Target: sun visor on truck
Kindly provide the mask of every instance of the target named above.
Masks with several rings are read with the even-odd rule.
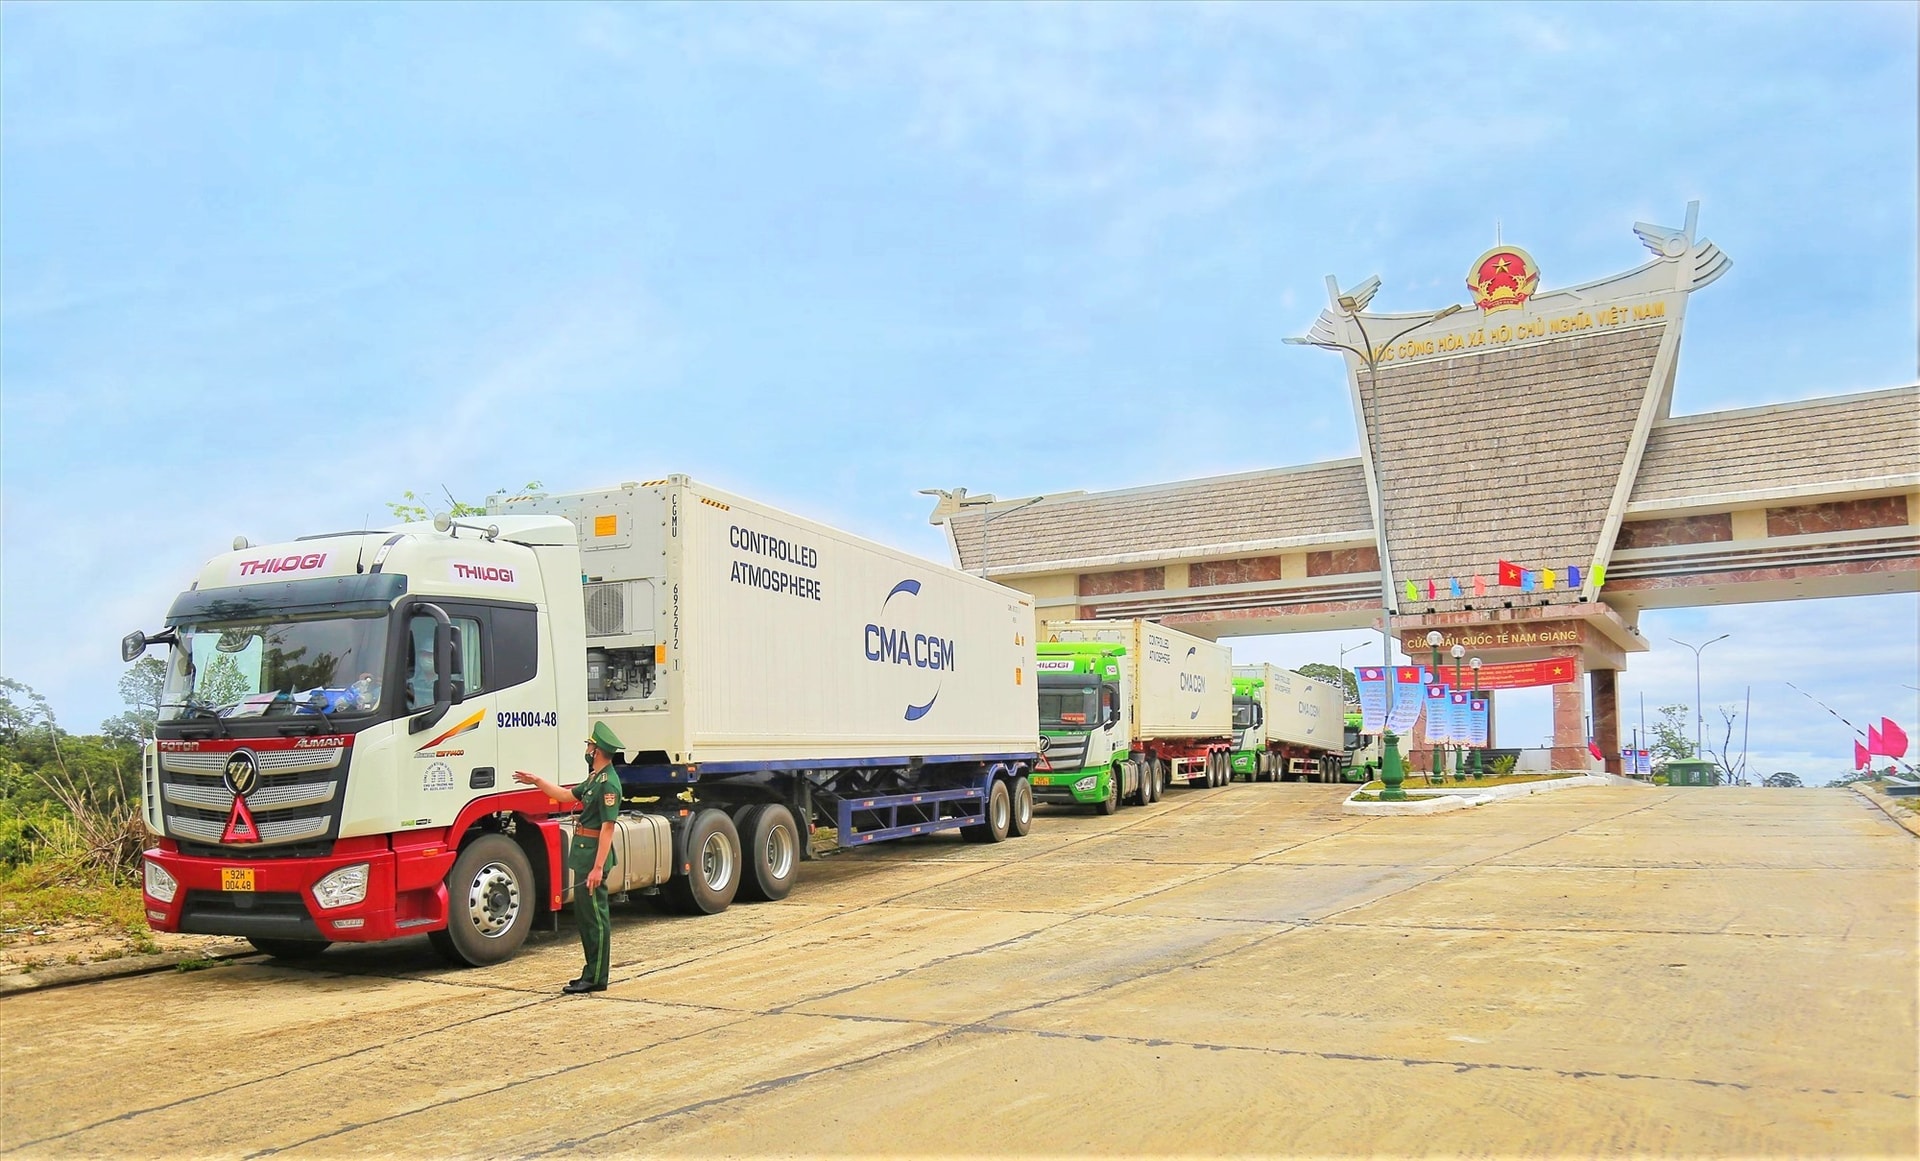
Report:
[[[166,626],[235,620],[256,620],[282,616],[332,612],[344,614],[383,612],[407,591],[407,576],[393,573],[346,575],[251,585],[197,589],[181,593],[172,604],[165,621]]]

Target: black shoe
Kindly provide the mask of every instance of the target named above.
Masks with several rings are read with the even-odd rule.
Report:
[[[590,982],[583,979],[572,981],[562,988],[563,994],[580,994],[603,991],[607,990],[607,984]]]

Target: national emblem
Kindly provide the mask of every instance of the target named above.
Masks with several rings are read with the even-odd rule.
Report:
[[[1484,313],[1519,307],[1535,293],[1539,279],[1538,267],[1525,251],[1515,247],[1497,246],[1484,254],[1475,263],[1466,281],[1476,304]]]

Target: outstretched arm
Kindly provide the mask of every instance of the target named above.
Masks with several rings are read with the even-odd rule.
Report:
[[[570,789],[562,787],[554,782],[531,773],[523,771],[515,771],[513,777],[516,783],[537,787],[549,797],[559,802],[568,803],[575,801],[574,795]]]

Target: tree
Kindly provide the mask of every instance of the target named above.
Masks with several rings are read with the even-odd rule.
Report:
[[[1656,767],[1664,767],[1668,761],[1695,758],[1695,748],[1690,729],[1690,706],[1677,703],[1658,707],[1660,716],[1652,725],[1651,760]]]
[[[388,502],[387,506],[395,517],[404,522],[423,522],[431,518],[433,514],[421,496],[409,489],[403,492],[400,500]],[[445,511],[453,518],[480,516],[486,513],[485,506],[466,503],[458,499],[443,484],[442,491],[449,506]],[[539,481],[530,481],[519,490],[519,494],[538,493],[543,486]],[[502,488],[495,491],[504,493],[510,490]]]
[[[1766,777],[1763,782],[1763,786],[1775,788],[1791,788],[1800,787],[1804,784],[1797,775],[1790,772],[1777,772]]]
[[[119,682],[119,692],[129,709],[106,720],[101,727],[102,734],[116,740],[137,744],[153,738],[161,706],[166,672],[166,664],[157,657],[144,656],[135,661]]]
[[[1725,785],[1748,785],[1746,776],[1747,756],[1744,748],[1736,757],[1731,750],[1732,734],[1740,715],[1732,706],[1720,706],[1718,709],[1724,728],[1717,751],[1711,744],[1705,747],[1705,756],[1719,763],[1725,775]]]
[[[1335,685],[1343,690],[1345,700],[1350,703],[1358,701],[1357,685],[1352,672],[1329,664],[1314,662],[1302,666],[1296,671],[1303,675],[1315,678]]]

